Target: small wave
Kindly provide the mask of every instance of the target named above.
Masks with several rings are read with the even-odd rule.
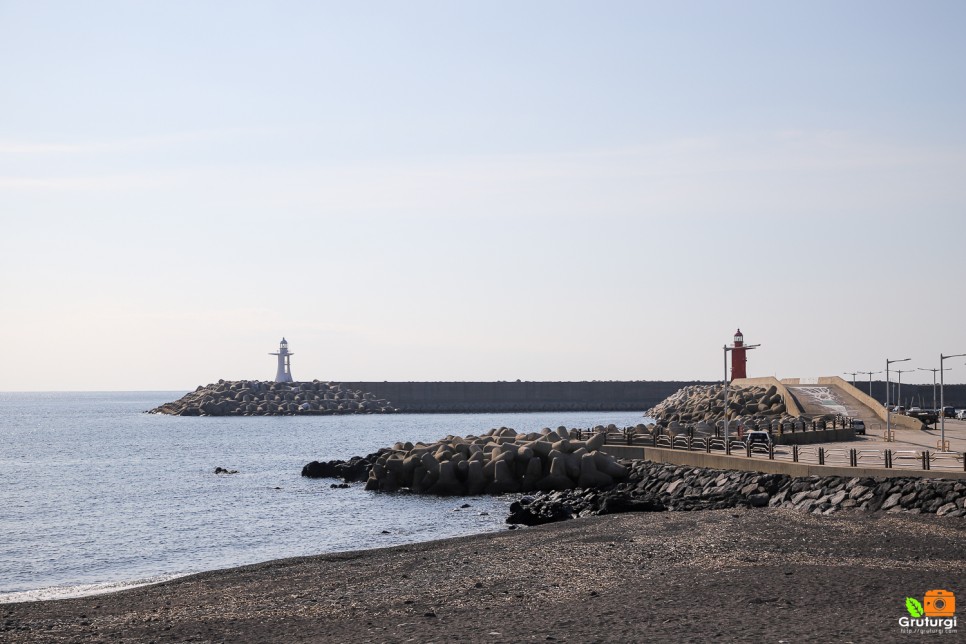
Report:
[[[0,604],[33,601],[46,601],[87,596],[125,590],[142,586],[160,583],[193,573],[182,573],[171,575],[162,575],[140,579],[124,581],[66,586],[53,586],[30,590],[11,592],[0,592]]]

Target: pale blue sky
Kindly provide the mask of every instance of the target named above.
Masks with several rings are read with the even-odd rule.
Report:
[[[882,368],[886,357],[914,357],[913,366],[934,367],[940,353],[966,352],[964,287],[966,227],[966,4],[959,2],[632,2],[0,2],[0,351],[0,390],[75,389],[183,389],[221,378],[271,378],[272,352],[283,334],[291,341],[295,378],[348,380],[635,379],[712,379],[721,375],[721,347],[739,325],[749,341],[765,345],[750,356],[749,375],[809,376]],[[956,363],[950,380],[966,381],[966,364]]]

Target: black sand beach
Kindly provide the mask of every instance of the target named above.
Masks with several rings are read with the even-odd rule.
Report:
[[[938,588],[962,593],[966,524],[961,520],[898,514],[839,513],[833,516],[814,516],[783,508],[611,515],[498,533],[382,549],[283,560],[190,576],[161,584],[105,595],[55,601],[0,605],[0,640],[11,642],[441,642],[452,641],[485,642],[555,641],[565,642],[716,641],[767,642],[885,642],[901,640],[898,621],[904,614],[904,600]]]

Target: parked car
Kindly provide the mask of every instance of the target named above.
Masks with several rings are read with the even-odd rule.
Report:
[[[864,421],[859,419],[852,419],[852,427],[854,434],[859,435],[859,434],[864,435],[866,434],[866,427]]]
[[[954,407],[950,406],[942,407],[941,413],[943,417],[948,418],[954,418],[956,415],[956,411]]]
[[[772,442],[771,436],[768,431],[760,430],[752,430],[747,433],[746,438],[747,443],[753,447],[760,444],[760,445],[769,446]]]
[[[919,420],[923,423],[928,425],[938,422],[938,412],[935,410],[931,410],[927,409],[916,412],[910,411],[908,415]]]
[[[966,420],[966,409],[962,409],[957,411],[956,416],[957,419],[961,419]]]

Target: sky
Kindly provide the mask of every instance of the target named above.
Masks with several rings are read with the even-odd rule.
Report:
[[[288,338],[296,380],[709,380],[722,378],[722,347],[739,327],[759,348],[749,354],[748,376],[803,377],[883,370],[886,358],[911,358],[902,382],[931,382],[941,354],[966,353],[966,47],[964,2],[500,2],[0,1],[0,391],[75,390],[180,390],[226,378],[273,379],[279,339]],[[948,382],[966,382],[966,357],[946,361]]]

